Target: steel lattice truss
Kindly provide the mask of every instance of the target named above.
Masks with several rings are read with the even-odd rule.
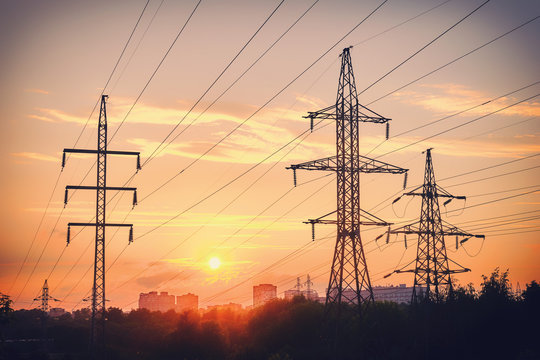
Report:
[[[474,235],[442,221],[441,218],[438,198],[448,198],[447,202],[453,199],[465,199],[465,196],[454,196],[436,184],[430,148],[426,150],[426,164],[423,185],[405,194],[411,196],[422,196],[422,202],[420,221],[388,231],[388,234],[414,234],[418,235],[416,263],[414,270],[408,270],[398,269],[395,273],[414,272],[415,276],[412,301],[417,302],[423,298],[441,302],[445,291],[451,291],[451,274],[466,272],[471,270],[461,266],[448,258],[445,242],[445,236],[456,236],[456,248],[458,244],[458,238],[463,237],[461,244],[472,237],[483,238],[485,235]],[[459,268],[450,270],[449,262],[454,264]]]
[[[335,312],[339,315],[342,303],[358,304],[359,308],[362,304],[373,301],[373,294],[363,247],[360,236],[360,225],[390,225],[384,221],[360,209],[359,173],[390,173],[395,174],[404,173],[408,170],[359,155],[359,122],[388,123],[389,119],[383,117],[359,104],[356,89],[349,48],[343,51],[336,105],[314,112],[310,112],[306,118],[310,118],[313,129],[313,119],[336,119],[336,156],[289,166],[296,180],[296,169],[311,170],[336,171],[337,177],[337,210],[314,220],[309,220],[308,223],[337,224],[337,236],[326,300],[325,313]],[[337,220],[328,220],[323,218],[337,212]]]
[[[49,309],[50,309],[49,305],[49,301],[59,301],[59,300],[52,297],[49,293],[49,289],[47,279],[44,282],[40,296],[39,296],[33,300],[36,301],[40,301],[41,303],[40,308],[44,313],[48,313]]]
[[[86,223],[72,222],[68,224],[68,235],[67,242],[70,243],[70,231],[72,226],[94,226],[96,231],[95,250],[94,275],[91,299],[92,320],[91,325],[91,344],[93,357],[99,357],[104,350],[105,344],[105,313],[106,309],[105,302],[105,240],[106,226],[130,227],[129,241],[133,241],[133,224],[106,224],[106,196],[107,190],[126,191],[133,191],[133,205],[137,204],[136,188],[120,187],[106,187],[107,171],[107,155],[130,155],[137,156],[137,169],[140,169],[140,153],[124,151],[107,151],[107,124],[106,101],[108,96],[102,94],[98,127],[98,133],[97,150],[79,149],[64,149],[62,165],[65,166],[66,153],[89,153],[97,155],[97,175],[96,186],[66,186],[64,203],[67,204],[68,198],[68,190],[96,190],[96,210],[95,223]]]

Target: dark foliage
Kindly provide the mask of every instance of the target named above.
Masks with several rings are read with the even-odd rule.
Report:
[[[136,310],[126,313],[116,308],[109,308],[107,314],[107,350],[109,359],[199,359],[226,359],[237,360],[260,359],[278,360],[321,359],[540,359],[537,328],[540,320],[540,285],[535,281],[529,284],[521,296],[515,296],[509,286],[508,271],[502,273],[497,269],[488,277],[483,277],[482,288],[477,292],[470,284],[464,287],[456,286],[443,303],[426,302],[414,305],[401,305],[385,302],[379,302],[362,310],[360,315],[354,307],[343,307],[339,329],[334,318],[323,318],[324,305],[299,297],[290,301],[276,300],[256,309],[238,312],[214,310],[203,314],[188,312],[178,314],[172,311],[165,313]],[[21,310],[10,313],[11,321],[4,328],[4,342],[1,347],[0,359],[87,359],[90,318],[89,311],[83,310],[56,318],[48,318],[46,324],[48,341],[45,348],[40,341],[43,335],[43,314],[37,310]]]

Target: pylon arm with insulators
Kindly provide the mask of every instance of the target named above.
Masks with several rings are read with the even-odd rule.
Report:
[[[404,269],[407,267],[417,260],[415,259],[401,269],[397,269],[388,274],[387,274],[382,278],[387,278],[391,276],[392,274],[397,273],[395,274],[404,273],[414,273],[419,270],[428,272],[430,270],[428,269],[423,268],[413,269]],[[440,271],[440,274],[449,274],[447,275],[453,274],[469,272],[471,271],[471,269],[463,267],[463,266],[450,259],[447,260],[449,261],[460,267],[460,269],[457,269]]]
[[[66,206],[68,202],[68,190],[98,190],[100,189],[96,186],[79,186],[67,185],[65,189],[64,206]],[[132,201],[133,206],[137,205],[137,188],[131,187],[105,187],[106,192],[107,191],[111,190],[112,191],[133,191],[133,203]]]
[[[66,153],[75,153],[90,154],[94,154],[103,153],[109,155],[128,155],[137,156],[137,160],[136,167],[137,171],[141,169],[140,156],[140,152],[124,151],[115,151],[113,150],[101,151],[89,149],[63,149],[62,166],[62,170],[65,166],[66,162]]]
[[[382,173],[401,174],[406,173],[408,169],[401,168],[390,164],[363,156],[359,156],[359,167],[351,170],[353,171],[365,173]],[[291,165],[285,169],[293,169],[294,170],[299,169],[313,171],[311,170],[324,171],[339,171],[337,170],[349,171],[349,168],[340,169],[337,165],[337,156],[332,156],[326,158],[310,161],[304,163]]]
[[[459,196],[450,194],[450,193],[443,188],[438,185],[436,185],[437,193],[437,197],[447,198],[449,199],[445,201],[443,205],[447,205],[448,203],[454,199],[462,200],[466,200],[466,196]],[[404,193],[403,194],[402,196],[427,196],[422,192],[423,188],[423,185],[421,185],[408,192]],[[397,198],[392,202],[394,203],[401,199],[401,196]]]
[[[97,226],[96,223],[82,223],[70,222],[72,223],[68,223],[67,236],[67,244],[69,244],[71,239],[71,226],[80,226],[84,227],[91,226]],[[109,227],[128,227],[130,228],[129,237],[129,243],[133,242],[133,224],[110,223],[107,223],[103,225]]]
[[[386,123],[392,120],[382,116],[370,109],[358,103],[358,116],[354,119],[350,119],[350,117],[347,113],[343,115],[346,120],[354,120],[363,122],[382,123]],[[325,120],[328,119],[337,120],[335,108],[336,106],[335,104],[320,110],[312,112],[308,112],[308,115],[304,116],[304,118]]]
[[[360,209],[360,217],[366,219],[365,221],[361,220],[359,223],[360,225],[377,226],[388,226],[393,225],[393,223],[389,223],[362,209]],[[324,219],[324,218],[337,212],[336,210],[315,219],[309,219],[303,223],[312,225],[312,240],[316,239],[315,238],[315,224],[324,224],[335,225],[338,223],[337,220],[329,219]]]
[[[485,235],[480,235],[472,234],[456,227],[457,226],[443,224],[442,229],[441,235],[446,236],[462,236],[468,239],[473,237],[478,238],[485,238]],[[419,227],[420,223],[419,221],[414,223],[405,225],[399,228],[393,229],[389,229],[387,233],[394,234],[416,234],[420,235],[425,234],[432,234],[428,231],[421,231]],[[380,237],[376,238],[379,239]]]

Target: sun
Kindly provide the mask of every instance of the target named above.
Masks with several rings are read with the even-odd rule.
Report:
[[[215,257],[212,257],[209,261],[209,267],[214,270],[219,268],[221,266],[221,262],[219,258]]]

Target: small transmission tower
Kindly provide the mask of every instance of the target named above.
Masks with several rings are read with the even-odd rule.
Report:
[[[301,295],[301,290],[302,286],[301,282],[300,277],[297,277],[297,282],[295,286],[295,288],[299,295],[300,293]]]
[[[412,298],[412,302],[415,303],[422,299],[431,300],[439,302],[443,299],[445,291],[452,291],[451,274],[467,272],[471,270],[460,265],[448,258],[445,242],[445,236],[456,236],[456,248],[473,237],[484,239],[485,235],[473,235],[441,220],[438,198],[446,198],[444,206],[454,199],[466,200],[466,196],[454,196],[436,184],[430,148],[426,150],[426,161],[423,185],[418,187],[411,191],[403,194],[409,196],[422,196],[422,201],[420,221],[387,231],[387,237],[391,234],[404,234],[405,240],[407,234],[414,234],[418,236],[416,264],[414,270],[402,270],[410,264],[407,264],[404,268],[393,271],[397,273],[414,272],[415,276]],[[458,268],[451,271],[449,262],[455,264]],[[394,200],[394,202],[398,201],[401,197]]]
[[[360,122],[386,123],[388,136],[388,119],[359,104],[357,94],[350,53],[350,48],[345,48],[341,55],[341,69],[336,102],[333,106],[314,112],[309,112],[305,118],[309,118],[313,131],[314,119],[332,119],[336,121],[336,155],[328,158],[292,165],[286,169],[293,169],[294,182],[296,186],[296,169],[334,171],[337,175],[337,210],[318,218],[306,221],[312,225],[312,231],[314,239],[314,227],[316,223],[337,225],[337,237],[325,305],[325,315],[327,319],[331,312],[336,314],[336,319],[339,319],[342,303],[357,304],[359,310],[364,303],[373,302],[373,294],[363,247],[360,236],[360,225],[379,225],[386,226],[391,225],[360,208],[360,173],[388,173],[397,174],[406,173],[407,170],[379,161],[361,156],[359,152],[359,126]],[[337,220],[329,220],[324,218],[337,212]]]
[[[107,190],[120,191],[133,191],[133,206],[137,204],[136,188],[128,187],[106,187],[107,171],[107,155],[130,155],[137,156],[137,170],[140,169],[140,152],[116,151],[107,150],[107,121],[106,102],[107,96],[102,94],[98,127],[97,150],[85,149],[64,149],[62,163],[63,168],[65,165],[67,153],[97,154],[97,179],[96,186],[66,186],[64,204],[68,203],[68,190],[96,190],[96,210],[95,223],[68,223],[67,236],[67,241],[69,245],[71,226],[91,226],[96,228],[95,249],[94,276],[91,298],[92,302],[91,308],[92,313],[90,346],[94,358],[103,357],[105,349],[105,238],[105,227],[130,227],[129,242],[133,241],[133,224],[106,223],[105,219],[106,211],[106,196]]]
[[[58,301],[60,300],[56,299],[49,295],[49,289],[47,279],[46,279],[43,284],[42,291],[40,295],[33,300],[35,301],[39,301],[41,302],[40,309],[44,314],[48,313],[50,309],[49,305],[49,301]]]
[[[306,282],[304,283],[306,286],[306,298],[310,300],[314,298],[311,287],[313,284],[313,283],[310,278],[310,276],[311,275],[307,274]]]

